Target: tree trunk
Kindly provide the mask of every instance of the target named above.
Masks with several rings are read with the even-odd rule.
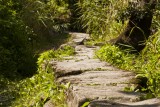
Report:
[[[153,15],[153,9],[155,9],[156,4],[156,0],[142,0],[138,3],[144,10],[145,8],[145,12],[143,9],[143,12],[139,10],[137,10],[131,13],[128,24],[127,25],[124,31],[116,38],[110,41],[114,44],[119,46],[120,48],[125,49],[132,49],[129,51],[134,52],[138,52],[142,50],[145,46],[145,43],[148,38],[149,37],[151,32],[150,29],[152,21]],[[139,12],[141,12],[141,14],[136,14]]]

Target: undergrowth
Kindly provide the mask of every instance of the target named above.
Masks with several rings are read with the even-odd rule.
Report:
[[[22,81],[16,85],[16,86],[18,93],[18,99],[11,105],[14,107],[42,107],[47,101],[52,100],[55,106],[61,107],[65,107],[65,91],[66,87],[62,85],[57,84],[54,80],[54,78],[53,73],[50,73],[44,72],[33,76],[32,78],[28,78],[28,79]]]
[[[160,58],[160,31],[159,31],[150,37],[146,44],[146,46],[144,50],[141,53],[137,54],[131,54],[127,51],[123,50],[121,50],[117,47],[113,45],[108,44],[102,47],[101,48],[101,49],[96,52],[97,57],[114,65],[122,69],[135,71],[135,73],[137,73],[136,77],[139,78],[146,78],[147,80],[146,84],[147,86],[148,87],[143,87],[141,91],[147,92],[146,98],[159,97],[160,97]]]
[[[126,69],[130,68],[129,65],[131,65],[132,61],[135,57],[134,55],[130,55],[130,54],[124,51],[122,51],[117,47],[113,45],[108,44],[104,46],[102,48],[96,52],[96,54],[98,57],[99,58],[102,60],[106,61],[113,64],[114,65],[115,65],[121,68]]]
[[[38,68],[38,73],[30,78],[25,79],[17,82],[11,82],[6,80],[2,80],[6,78],[1,78],[1,79],[1,84],[5,84],[8,88],[4,88],[6,89],[0,93],[1,96],[5,96],[6,98],[6,100],[12,100],[12,105],[10,101],[7,105],[6,102],[2,102],[1,105],[3,107],[11,105],[11,107],[42,107],[46,102],[50,100],[54,105],[56,107],[66,107],[66,99],[65,94],[66,90],[69,86],[69,83],[65,85],[61,85],[57,83],[56,83],[55,79],[53,66],[51,66],[50,62],[49,64],[50,60],[63,60],[64,55],[65,56],[74,55],[74,48],[73,48],[69,46],[66,46],[62,48],[64,49],[53,50],[49,50],[42,53],[40,55],[37,62]],[[6,93],[10,93],[10,95],[8,94]]]

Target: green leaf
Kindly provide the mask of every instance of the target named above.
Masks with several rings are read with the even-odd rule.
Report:
[[[87,107],[88,106],[90,102],[88,102],[90,101],[86,102],[80,107]]]

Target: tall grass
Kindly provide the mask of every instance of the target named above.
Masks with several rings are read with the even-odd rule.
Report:
[[[119,1],[113,0],[86,0],[82,0],[77,3],[77,4],[79,8],[80,12],[81,15],[79,19],[79,23],[82,23],[83,27],[84,28],[85,28],[87,33],[89,33],[93,35],[93,37],[100,38],[105,38],[107,36],[111,36],[109,35],[111,32],[114,33],[110,30],[117,30],[114,26],[112,26],[113,24],[118,27],[122,27],[122,24],[115,23],[115,19],[118,19],[118,14],[119,14],[124,10],[125,10],[127,6],[128,0],[117,0]],[[120,29],[117,29],[121,31],[118,32],[122,31]],[[117,35],[116,33],[115,35]],[[111,28],[113,29],[110,29]]]

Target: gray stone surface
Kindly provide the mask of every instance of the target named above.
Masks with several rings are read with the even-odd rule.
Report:
[[[135,92],[125,92],[123,88],[134,85],[134,79],[135,75],[131,72],[120,70],[112,66],[108,63],[100,61],[99,59],[95,59],[94,55],[94,51],[100,47],[87,47],[83,45],[79,45],[89,36],[87,34],[77,33],[73,33],[74,37],[72,41],[76,42],[75,51],[76,49],[76,54],[75,56],[65,57],[63,61],[55,62],[57,61],[51,61],[50,63],[54,66],[56,70],[55,74],[57,77],[57,81],[63,84],[70,82],[71,85],[69,89],[67,94],[67,98],[68,106],[71,107],[79,107],[83,105],[86,101],[90,101],[91,102],[88,107],[105,107],[109,106],[116,107],[139,106],[145,107],[149,106],[158,107],[159,105],[160,100],[158,99],[153,99],[144,101],[140,101],[140,99],[141,93]]]
[[[90,39],[89,34],[83,33],[72,32],[68,33],[72,36],[72,41],[70,41],[76,43],[74,44],[80,45],[82,43],[83,45],[82,41],[83,42],[85,41],[83,40]]]
[[[83,45],[85,43],[83,42],[89,39],[90,39],[89,34],[83,33],[69,32],[69,34],[70,34],[72,39],[66,44],[68,44],[72,46],[81,45]]]
[[[101,100],[106,100],[118,102],[134,102],[139,100],[139,97],[140,93],[128,92],[124,92],[124,87],[127,87],[133,84],[130,81],[128,81],[134,77],[132,73],[123,71],[116,71],[109,70],[105,71],[87,71],[83,73],[78,75],[74,75],[63,77],[58,79],[59,82],[64,83],[70,82],[72,84],[70,90],[71,91],[67,94],[71,94],[73,96],[70,96],[68,100],[69,104],[69,107],[79,107],[81,106],[81,102],[85,99],[96,100],[94,99]]]

